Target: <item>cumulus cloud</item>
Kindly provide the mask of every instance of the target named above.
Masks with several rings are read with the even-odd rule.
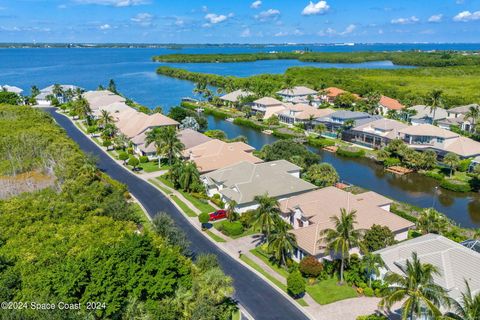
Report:
[[[109,6],[120,7],[125,7],[139,5],[148,3],[148,1],[146,0],[75,0],[77,3],[82,4],[93,4]]]
[[[400,18],[391,20],[391,24],[398,24],[402,25],[409,24],[414,24],[420,21],[419,20],[416,16],[410,16],[412,17],[404,18]]]
[[[316,3],[315,3],[311,1],[310,2],[302,11],[302,15],[313,15],[322,14],[329,10],[330,7],[327,2],[322,0]]]
[[[205,19],[207,20],[209,24],[217,24],[226,21],[229,17],[233,17],[233,13],[231,13],[227,15],[211,13],[205,15]]]
[[[250,7],[254,9],[258,9],[262,4],[262,1],[258,0],[256,1],[255,1],[252,3],[251,3]]]
[[[152,14],[146,13],[139,13],[130,20],[144,27],[147,27],[152,25],[154,17]]]
[[[454,21],[465,22],[477,20],[480,20],[480,11],[472,12],[468,11],[464,11],[459,13],[453,18]]]
[[[255,15],[255,18],[260,21],[266,21],[270,19],[276,19],[280,15],[280,11],[276,9],[268,9],[268,10],[260,12],[258,15]]]
[[[101,30],[107,30],[111,29],[111,25],[107,24],[102,24],[104,25],[100,25],[99,28]]]
[[[441,22],[443,18],[443,14],[439,14],[435,15],[431,15],[433,16],[429,17],[428,22],[434,23],[439,22]]]
[[[319,32],[318,35],[323,36],[332,36],[337,35],[344,36],[352,33],[356,30],[357,26],[353,24],[349,24],[345,29],[341,31],[337,31],[337,30],[332,28],[328,28]]]

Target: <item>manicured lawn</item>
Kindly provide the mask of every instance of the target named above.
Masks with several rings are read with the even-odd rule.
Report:
[[[153,230],[151,221],[148,219],[145,213],[139,204],[135,202],[133,202],[132,205],[133,206],[136,213],[140,218],[141,220],[141,222],[145,229],[147,229],[151,231]]]
[[[226,240],[220,237],[214,233],[208,230],[205,231],[214,241],[222,243],[222,242],[226,242]]]
[[[188,193],[181,191],[179,191],[189,202],[202,212],[205,212],[210,213],[215,211],[215,208],[213,207],[209,204],[205,202],[204,202]]]
[[[183,202],[176,196],[175,195],[171,195],[171,199],[178,205],[187,216],[191,217],[195,217],[198,215],[192,210]]]
[[[154,179],[149,179],[150,183],[151,182],[163,191],[165,194],[169,195],[173,194],[171,193],[173,192],[163,186],[158,180]]]
[[[240,259],[246,263],[264,276],[278,287],[285,292],[287,292],[287,286],[272,276],[253,261],[245,255],[241,255]],[[302,299],[296,299],[296,300],[300,305],[304,306],[308,306],[308,304]]]
[[[338,285],[338,280],[335,278],[332,279],[324,280],[312,286],[307,285],[307,293],[318,303],[322,305],[328,304],[337,301],[357,297],[356,290],[346,284],[342,285],[343,286]]]
[[[235,310],[237,311],[233,312],[232,316],[232,320],[241,320],[241,317],[240,310]]]
[[[287,278],[289,274],[288,271],[271,262],[258,248],[257,248],[250,250],[251,253],[260,259],[271,268],[279,274],[284,277]]]
[[[246,229],[242,234],[234,236],[226,235],[227,236],[233,239],[237,239],[243,237],[251,235],[258,233],[257,231],[252,228],[248,229]],[[215,228],[216,229],[223,233],[220,229],[221,229],[221,224],[226,220],[221,220],[223,221],[219,221],[212,224]]]
[[[164,184],[169,187],[173,189],[174,189],[173,184],[170,180],[167,179],[163,176],[162,176],[155,178],[157,179]]]
[[[141,167],[142,168],[144,172],[154,172],[163,170],[167,170],[169,168],[168,166],[163,164],[159,167],[158,165],[158,161],[150,161],[146,163],[140,163],[139,167]]]

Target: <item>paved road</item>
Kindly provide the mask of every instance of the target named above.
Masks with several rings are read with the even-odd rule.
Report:
[[[155,188],[141,179],[129,173],[122,168],[103,152],[63,115],[56,113],[55,108],[43,108],[54,117],[58,124],[62,126],[70,137],[77,143],[84,152],[94,154],[98,159],[97,166],[112,177],[128,186],[129,190],[142,204],[151,217],[161,211],[169,213],[179,227],[185,231],[191,242],[191,250],[195,253],[211,253],[216,254],[224,271],[234,279],[235,297],[255,319],[308,319],[295,305],[255,274],[214,245],[189,223],[182,213],[178,211],[164,195]]]

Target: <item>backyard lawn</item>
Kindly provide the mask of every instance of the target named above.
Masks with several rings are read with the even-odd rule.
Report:
[[[356,290],[347,284],[342,285],[338,285],[338,280],[335,278],[331,279],[323,280],[316,284],[311,286],[307,285],[306,291],[316,302],[322,305],[328,304],[337,301],[357,297],[357,293]]]
[[[157,161],[151,161],[144,163],[140,163],[139,166],[143,171],[148,173],[163,170],[168,170],[168,165],[163,164],[159,167]]]

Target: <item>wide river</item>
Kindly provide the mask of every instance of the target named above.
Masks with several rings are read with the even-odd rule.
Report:
[[[172,106],[177,105],[182,97],[191,96],[194,85],[189,82],[156,75],[155,68],[163,64],[151,62],[151,57],[157,54],[177,52],[173,50],[163,49],[0,49],[0,84],[7,84],[21,87],[28,93],[32,84],[42,88],[54,83],[75,84],[88,89],[94,89],[100,84],[106,85],[109,79],[115,79],[118,89],[127,96],[149,107],[162,106],[166,112]],[[322,160],[331,163],[337,170],[344,181],[378,192],[394,199],[422,207],[434,207],[447,215],[461,225],[468,227],[480,227],[480,196],[476,194],[459,194],[436,188],[438,184],[435,180],[414,174],[402,177],[387,173],[382,168],[367,160],[354,160],[342,158],[329,153],[315,150],[321,154]],[[305,63],[293,60],[277,60],[242,63],[208,64],[167,64],[194,71],[214,73],[224,75],[245,76],[264,73],[282,73],[288,68],[294,66],[312,66],[322,68],[377,68],[388,69],[399,68],[388,62],[377,62],[358,64]],[[308,47],[313,50],[326,51],[401,50],[417,48],[428,50],[435,49],[478,49],[479,46],[467,45],[398,45],[330,46]],[[209,117],[209,128],[223,130],[231,137],[242,135],[246,136],[250,144],[258,149],[276,139],[248,128],[237,126],[231,123]],[[298,48],[290,46],[261,48],[255,47],[222,47],[186,48],[178,52],[192,53],[243,52],[282,50],[293,50]]]

